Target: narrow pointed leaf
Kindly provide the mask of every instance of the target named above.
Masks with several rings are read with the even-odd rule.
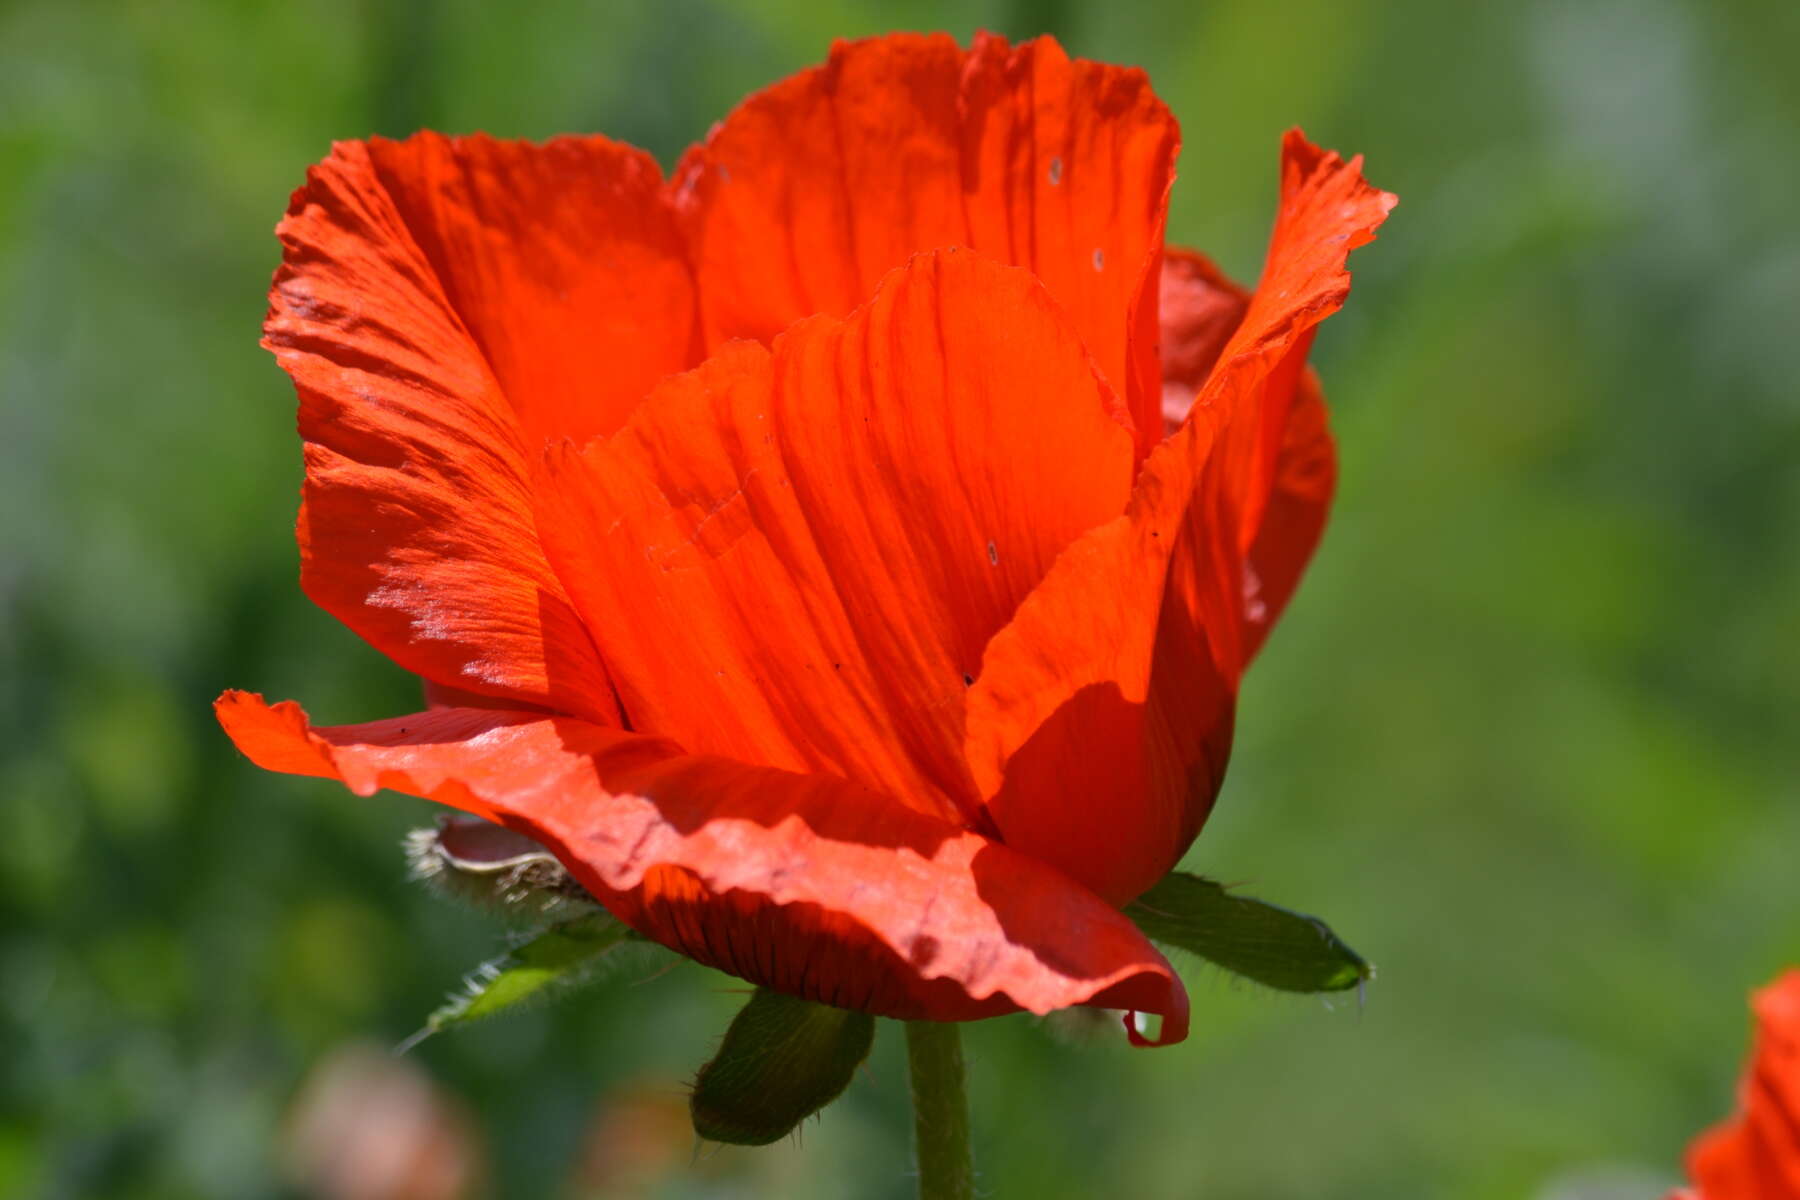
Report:
[[[1336,936],[1322,920],[1247,897],[1234,896],[1216,882],[1181,872],[1172,872],[1126,908],[1125,912],[1150,939],[1197,954],[1220,967],[1273,988],[1293,992],[1323,992],[1349,989],[1373,977],[1374,968]]]
[[[841,1094],[872,1047],[875,1020],[868,1014],[826,1006],[760,988],[733,1021],[716,1056],[701,1069],[689,1104],[696,1133],[710,1141],[762,1146],[778,1140]]]
[[[631,929],[602,910],[554,924],[498,958],[482,965],[468,977],[463,990],[430,1015],[422,1035],[487,1017],[587,979],[603,959],[631,937]]]

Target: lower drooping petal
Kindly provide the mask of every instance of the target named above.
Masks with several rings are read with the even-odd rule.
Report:
[[[811,999],[905,1019],[965,1020],[1023,1009],[1039,1013],[1078,1003],[1163,1014],[1163,1043],[1186,1036],[1188,999],[1172,968],[1127,918],[1066,877],[999,844],[876,795],[851,782],[684,754],[672,743],[576,720],[482,710],[445,709],[356,726],[313,728],[297,705],[230,691],[216,705],[225,729],[251,761],[272,770],[338,779],[360,795],[387,788],[433,799],[500,823],[548,847],[601,902],[635,929],[683,954],[760,984]]]
[[[551,448],[539,489],[539,527],[556,568],[598,642],[636,729],[671,737],[695,751],[853,778],[922,810],[963,820],[980,814],[963,755],[963,700],[985,646],[1073,539],[1120,512],[1130,491],[1133,443],[1108,390],[1051,297],[1028,274],[962,249],[922,254],[884,280],[872,300],[846,318],[816,317],[780,335],[771,353],[752,343],[731,344],[701,368],[665,382],[618,435],[584,449]]]
[[[1284,370],[1271,376],[1265,391],[1256,460],[1273,463],[1258,485],[1267,493],[1262,506],[1244,504],[1240,543],[1246,555],[1243,664],[1247,666],[1287,605],[1321,536],[1336,483],[1336,454],[1318,378],[1305,364],[1303,344],[1287,352]],[[1161,287],[1164,417],[1171,435],[1184,421],[1221,354],[1247,314],[1252,296],[1196,251],[1172,247],[1166,251]]]
[[[1321,152],[1294,133],[1284,147],[1282,200],[1264,278],[1186,422],[1144,461],[1127,514],[1079,538],[991,643],[969,702],[969,760],[996,827],[1008,844],[1058,866],[1118,904],[1136,895],[1171,868],[1200,829],[1222,779],[1239,676],[1252,638],[1245,614],[1245,513],[1263,513],[1274,461],[1265,401],[1292,394],[1313,327],[1340,306],[1347,291],[1346,255],[1372,238],[1394,199],[1363,182],[1358,164]]]
[[[545,431],[583,435],[615,426],[652,380],[687,365],[693,341],[693,289],[654,161],[604,138],[561,139],[542,145],[422,135],[404,142],[344,142],[310,172],[279,228],[285,259],[275,278],[264,337],[298,390],[307,473],[299,529],[303,585],[312,598],[390,658],[436,685],[603,719],[618,719],[605,672],[537,544],[527,489],[527,448],[541,446]]]
[[[767,342],[794,321],[819,313],[841,315],[865,301],[881,277],[919,251],[962,245],[1033,272],[1061,306],[1137,423],[1140,457],[1160,436],[1156,340],[1157,277],[1166,207],[1179,141],[1178,127],[1141,70],[1072,59],[1048,36],[1013,47],[1003,38],[982,33],[967,52],[946,35],[895,35],[834,44],[829,60],[749,98],[683,158],[674,183],[702,287],[702,320],[709,349],[739,336]]]

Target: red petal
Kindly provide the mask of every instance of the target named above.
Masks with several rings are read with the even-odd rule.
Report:
[[[1284,147],[1283,197],[1264,280],[1188,421],[1144,462],[1127,514],[1078,539],[990,645],[969,703],[969,757],[990,814],[1008,844],[1060,867],[1115,903],[1130,899],[1171,868],[1202,825],[1224,772],[1237,681],[1246,646],[1242,530],[1263,464],[1264,399],[1293,383],[1282,378],[1290,353],[1302,354],[1312,327],[1340,305],[1347,290],[1344,256],[1371,237],[1393,200],[1363,183],[1356,165],[1319,152],[1294,134]]]
[[[285,256],[273,287],[265,341],[297,384],[308,468],[299,531],[307,593],[395,661],[438,685],[609,720],[617,713],[603,671],[535,541],[522,448],[547,427],[579,432],[612,427],[653,379],[686,365],[694,306],[654,164],[637,152],[597,138],[529,145],[422,135],[407,142],[344,143],[310,172],[279,229]]]
[[[947,36],[897,35],[834,46],[830,60],[750,98],[686,156],[676,178],[696,265],[704,282],[702,322],[709,346],[735,336],[768,340],[795,320],[819,312],[841,314],[865,300],[881,276],[916,251],[962,244],[1033,271],[1048,287],[1133,413],[1144,451],[1160,437],[1155,308],[1162,230],[1179,137],[1176,125],[1139,70],[1069,59],[1048,36],[1016,47],[984,34],[966,54]]]
[[[1304,365],[1316,324],[1341,306],[1350,284],[1343,263],[1348,252],[1368,242],[1398,199],[1367,184],[1360,174],[1360,157],[1347,163],[1336,154],[1317,148],[1295,129],[1284,138],[1282,200],[1264,274],[1245,317],[1203,389],[1200,401],[1222,411],[1226,479],[1222,503],[1234,510],[1239,548],[1253,555],[1270,501],[1289,487],[1295,500],[1313,505],[1314,539],[1335,477],[1335,464],[1319,466],[1330,450],[1322,411],[1301,415],[1293,452],[1302,464],[1278,486],[1288,445],[1288,418],[1295,404],[1305,402]],[[1244,601],[1251,628],[1246,631],[1240,664],[1260,642],[1276,607],[1257,594],[1256,570],[1266,565],[1254,561]],[[1302,561],[1266,563],[1270,575],[1297,578]],[[1275,558],[1293,539],[1283,542],[1278,538],[1264,548]]]
[[[695,290],[672,212],[664,200],[662,173],[649,153],[602,137],[561,137],[542,144],[422,133],[403,142],[374,138],[368,148],[377,176],[456,314],[487,361],[519,419],[527,450],[534,451],[553,435],[581,439],[616,430],[655,382],[698,361]]]
[[[1329,430],[1324,397],[1316,375],[1309,369],[1300,370],[1280,436],[1271,488],[1247,553],[1245,588],[1246,600],[1243,657],[1247,667],[1286,607],[1322,535],[1337,479],[1336,447]]]
[[[473,691],[449,687],[424,679],[422,690],[426,706],[431,709],[465,707],[527,711],[546,715],[551,711],[541,706],[520,701],[500,698]]]
[[[1275,462],[1266,501],[1243,505],[1246,512],[1262,509],[1247,547],[1245,663],[1254,655],[1290,599],[1322,533],[1336,481],[1336,456],[1319,382],[1310,369],[1299,369],[1305,354],[1297,348],[1286,355],[1284,368],[1270,379],[1263,401],[1268,418],[1259,431],[1267,442],[1258,450],[1258,458],[1273,456]],[[1190,250],[1171,248],[1166,253],[1161,286],[1164,416],[1170,433],[1181,424],[1250,306],[1251,293],[1235,284],[1202,255]]]
[[[1800,1196],[1800,970],[1791,970],[1755,995],[1753,1005],[1757,1019],[1756,1042],[1744,1086],[1742,1111],[1737,1117],[1698,1138],[1688,1154],[1688,1170],[1703,1200],[1763,1200],[1770,1197]]]
[[[312,729],[299,706],[228,691],[216,706],[222,723],[244,753],[268,769],[337,778],[364,796],[384,787],[419,795],[498,821],[549,848],[607,908],[641,932],[706,964],[806,998],[905,1019],[965,1020],[1024,1008],[1039,1013],[1083,1002],[1163,1013],[1165,1043],[1186,1036],[1188,1000],[1174,971],[1126,918],[1065,877],[994,842],[899,805],[848,781],[686,755],[667,742],[575,720],[481,710],[441,710],[358,726]]]
[[[961,250],[922,255],[883,282],[872,302],[846,319],[818,317],[777,338],[773,354],[741,342],[655,392],[618,436],[577,453],[570,445],[549,454],[539,523],[554,562],[599,642],[635,728],[672,737],[696,751],[853,778],[947,818],[978,811],[963,757],[963,699],[984,647],[1071,540],[1121,509],[1131,486],[1132,440],[1108,414],[1110,395],[1052,301],[1030,276]]]
[[[1187,415],[1223,349],[1248,312],[1251,293],[1234,282],[1202,253],[1171,245],[1166,249],[1160,280],[1160,335],[1165,435],[1173,433]]]

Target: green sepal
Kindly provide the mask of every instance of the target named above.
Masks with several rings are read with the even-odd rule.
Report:
[[[483,964],[468,976],[462,989],[429,1016],[426,1027],[407,1042],[407,1046],[442,1030],[491,1016],[584,981],[609,954],[635,936],[630,928],[605,911],[594,911],[551,925],[499,957]]]
[[[433,827],[410,831],[403,843],[413,877],[447,898],[512,914],[532,911],[539,917],[565,918],[595,911],[600,906],[545,847],[519,833],[466,814],[444,814]]]
[[[1233,895],[1217,882],[1181,872],[1171,872],[1124,910],[1151,940],[1192,952],[1233,973],[1282,991],[1309,993],[1346,990],[1374,977],[1374,968],[1339,938],[1322,920],[1247,897]]]
[[[868,1014],[813,1003],[760,987],[732,1022],[716,1055],[701,1069],[689,1101],[694,1130],[705,1140],[743,1145],[766,1145],[778,1140],[844,1092],[856,1069],[870,1053],[874,1035],[874,1018]]]

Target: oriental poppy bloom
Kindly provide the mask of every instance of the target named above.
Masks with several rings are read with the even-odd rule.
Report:
[[[1743,1082],[1739,1114],[1697,1138],[1687,1154],[1687,1167],[1695,1186],[1670,1200],[1800,1200],[1800,969],[1792,969],[1753,997],[1756,1026],[1755,1046]]]
[[[229,691],[217,711],[236,744],[262,767],[421,795],[505,826],[547,847],[604,907],[648,938],[773,990],[880,1015],[950,1021],[1084,1004],[1162,1014],[1161,1042],[1186,1036],[1188,1000],[1172,967],[1120,909],[1171,870],[1205,822],[1225,769],[1239,677],[1289,599],[1320,532],[1336,474],[1320,389],[1304,364],[1314,329],[1347,295],[1346,254],[1368,240],[1395,200],[1296,132],[1281,147],[1279,210],[1260,286],[1252,293],[1162,237],[1179,132],[1141,71],[1069,59],[1053,41],[897,36],[834,46],[829,60],[748,99],[664,178],[646,153],[598,136],[529,143],[422,135],[338,144],[293,195],[264,338],[298,388],[306,473],[298,534],[307,594],[424,683],[429,711],[360,725],[315,728],[297,705]]]

